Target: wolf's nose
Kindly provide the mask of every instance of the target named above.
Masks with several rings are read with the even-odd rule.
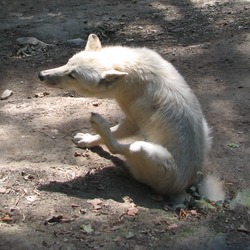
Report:
[[[40,73],[39,71],[38,76],[41,81],[44,81],[44,77],[41,71]]]

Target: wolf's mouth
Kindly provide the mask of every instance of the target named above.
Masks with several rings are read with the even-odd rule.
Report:
[[[63,89],[63,87],[59,84],[54,82],[50,82],[45,80],[44,83],[46,86],[54,88]]]

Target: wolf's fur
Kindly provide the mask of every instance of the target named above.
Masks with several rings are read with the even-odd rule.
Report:
[[[98,134],[94,135],[79,133],[74,137],[74,141],[78,147],[92,147],[104,143],[113,154],[121,154],[125,156],[129,170],[136,179],[150,186],[159,193],[174,196],[182,195],[189,186],[197,182],[197,173],[203,170],[203,164],[211,143],[209,133],[209,128],[203,114],[198,100],[183,78],[173,66],[154,51],[145,48],[111,47],[102,47],[97,35],[90,34],[85,50],[73,56],[65,66],[40,72],[39,76],[48,86],[72,90],[84,96],[115,99],[126,116],[125,120],[120,124],[110,129],[105,119],[97,114],[92,114],[91,123]],[[224,199],[224,193],[219,181],[215,178],[207,177],[205,182],[201,189],[204,195],[208,195],[217,200]],[[139,141],[129,144],[121,144],[116,140],[134,135],[139,132],[146,141]],[[216,187],[211,196],[209,190],[209,184]],[[220,195],[214,196],[214,192]]]

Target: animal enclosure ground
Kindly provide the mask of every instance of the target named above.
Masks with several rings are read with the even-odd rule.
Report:
[[[105,147],[98,147],[91,150],[76,149],[71,138],[78,132],[90,132],[91,128],[88,120],[91,112],[99,112],[113,125],[117,124],[123,117],[115,103],[111,100],[84,99],[74,93],[50,89],[41,85],[37,77],[38,71],[64,64],[72,55],[81,49],[73,47],[66,42],[71,39],[81,38],[85,40],[90,32],[98,34],[104,44],[119,44],[129,46],[145,46],[155,50],[177,67],[199,98],[208,122],[213,127],[213,146],[206,164],[208,169],[216,173],[224,179],[228,197],[232,198],[240,189],[250,188],[250,170],[249,166],[250,148],[249,128],[250,124],[250,33],[250,2],[246,1],[200,0],[169,1],[130,0],[71,1],[61,0],[49,1],[15,0],[1,1],[0,16],[0,81],[0,94],[7,89],[12,90],[14,94],[7,99],[0,101],[0,249],[134,249],[138,250],[151,249],[242,249],[249,249],[250,211],[243,206],[233,210],[218,207],[216,211],[194,210],[180,218],[179,213],[170,209],[167,205],[167,198],[158,196],[148,187],[137,182],[131,177],[119,156],[110,155]],[[34,44],[18,45],[16,40],[21,37],[34,37],[52,46],[41,47]]]

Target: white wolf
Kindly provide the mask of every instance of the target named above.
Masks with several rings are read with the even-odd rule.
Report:
[[[199,172],[203,170],[203,163],[210,146],[209,128],[203,114],[199,103],[193,92],[172,64],[163,59],[160,55],[153,51],[145,48],[133,48],[117,46],[102,47],[99,38],[92,33],[88,38],[85,50],[73,56],[66,65],[56,68],[39,72],[39,79],[45,82],[48,86],[76,91],[83,96],[115,99],[126,117],[122,123],[110,129],[105,119],[97,114],[92,114],[90,121],[97,134],[95,135],[78,133],[74,138],[76,145],[82,148],[95,146],[104,143],[113,154],[125,155],[128,168],[135,179],[150,186],[160,194],[166,194],[172,197],[185,197],[185,190],[191,185],[197,182]],[[213,200],[224,200],[224,193],[221,182],[215,177],[209,175],[201,181],[200,190],[201,194]],[[143,135],[144,141],[137,141],[130,144],[121,144],[116,140],[138,134]]]

